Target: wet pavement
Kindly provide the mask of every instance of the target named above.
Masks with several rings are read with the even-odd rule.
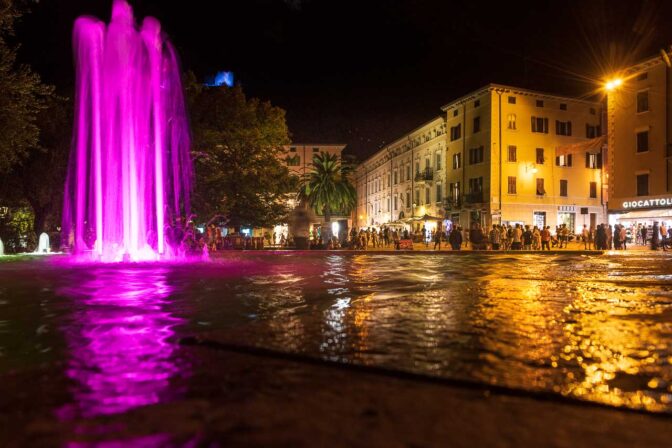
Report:
[[[69,265],[61,258],[0,262],[0,434],[0,444],[63,444],[105,440],[149,446],[256,441],[262,446],[275,439],[294,446],[296,439],[270,437],[280,427],[303,419],[273,407],[293,397],[315,425],[316,406],[329,415],[356,407],[378,423],[412,424],[412,417],[401,418],[405,408],[445,419],[436,403],[425,403],[424,412],[412,403],[414,396],[441,395],[443,402],[474,407],[473,416],[486,416],[504,402],[516,401],[522,421],[557,412],[575,413],[577,421],[603,412],[602,420],[619,428],[626,421],[672,422],[672,259],[662,254],[642,251],[601,256],[516,254],[446,256],[335,254],[277,254],[231,253],[210,263],[112,266]],[[318,428],[305,435],[328,439],[340,433]],[[425,444],[445,439],[421,437],[407,442]],[[398,414],[381,420],[380,406]],[[644,414],[611,411],[609,407],[631,409]],[[337,366],[362,366],[363,370],[345,370]],[[136,419],[150,423],[133,430]],[[375,405],[359,403],[370,395]],[[621,440],[637,440],[636,431]],[[483,401],[491,393],[500,398]],[[320,395],[329,403],[313,401]]]

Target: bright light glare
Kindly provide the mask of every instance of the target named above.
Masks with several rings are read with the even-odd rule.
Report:
[[[611,91],[617,88],[622,85],[622,79],[618,78],[616,78],[609,81],[605,84],[605,88],[607,91]]]

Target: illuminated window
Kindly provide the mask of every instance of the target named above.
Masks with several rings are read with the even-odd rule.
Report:
[[[454,154],[452,159],[453,163],[453,169],[459,169],[461,166],[461,154],[459,153],[455,153],[457,154]]]
[[[585,166],[586,168],[595,169],[602,168],[602,162],[601,160],[602,158],[600,153],[586,153],[586,162]]]
[[[516,115],[514,114],[509,114],[507,118],[508,122],[508,129],[515,130],[516,128]]]
[[[573,166],[572,165],[572,155],[571,154],[567,155],[561,155],[556,157],[556,166],[569,167]]]

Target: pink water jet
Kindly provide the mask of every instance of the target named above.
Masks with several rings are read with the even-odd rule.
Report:
[[[75,121],[73,141],[65,190],[63,221],[64,238],[78,256],[106,262],[127,261],[147,261],[180,258],[179,242],[171,238],[172,229],[182,225],[180,217],[188,216],[193,169],[189,151],[190,137],[176,52],[161,30],[159,21],[149,16],[137,28],[131,6],[124,0],[114,0],[110,25],[91,17],[79,17],[74,24],[73,42],[76,70]]]

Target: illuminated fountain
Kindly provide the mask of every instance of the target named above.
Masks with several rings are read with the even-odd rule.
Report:
[[[76,86],[74,135],[65,190],[63,221],[63,237],[80,257],[108,262],[121,261],[145,261],[180,258],[179,242],[171,239],[171,229],[180,224],[178,218],[189,214],[189,198],[192,181],[192,164],[189,153],[190,141],[178,62],[174,48],[162,33],[159,21],[150,17],[145,18],[140,27],[136,26],[132,9],[125,0],[114,0],[111,23],[107,26],[97,18],[79,17],[74,24],[73,44],[76,67]]]
[[[40,234],[38,242],[38,247],[36,253],[45,254],[50,252],[50,248],[49,237],[47,233],[44,232]]]

